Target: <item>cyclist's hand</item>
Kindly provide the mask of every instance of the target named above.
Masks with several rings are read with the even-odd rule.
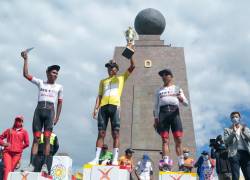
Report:
[[[98,110],[99,109],[95,108],[92,115],[93,115],[93,119],[97,119],[97,116]]]
[[[21,57],[25,60],[29,59],[28,58],[28,53],[26,51],[22,51],[21,53]]]
[[[154,128],[157,128],[159,123],[159,119],[157,118],[155,118],[154,124]]]
[[[178,93],[177,96],[178,100],[181,102],[185,101],[184,100],[180,93]]]
[[[55,117],[53,122],[54,126],[56,125],[59,119]]]
[[[128,43],[127,46],[128,47],[134,50],[135,52],[135,47],[132,43]]]

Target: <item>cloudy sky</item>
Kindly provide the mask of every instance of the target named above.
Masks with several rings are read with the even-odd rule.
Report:
[[[37,88],[22,77],[22,60],[20,56],[20,51],[29,47],[36,47],[30,54],[30,73],[45,80],[45,70],[48,65],[55,64],[60,64],[62,68],[58,82],[64,85],[64,105],[60,123],[55,128],[61,144],[60,152],[69,152],[74,161],[74,168],[79,170],[83,163],[89,161],[93,154],[97,130],[95,121],[91,119],[91,113],[97,91],[99,80],[107,75],[102,65],[113,56],[114,47],[124,45],[125,41],[122,33],[129,25],[133,25],[136,14],[142,9],[151,7],[160,10],[166,19],[166,29],[162,36],[166,44],[179,47],[184,47],[191,100],[192,105],[197,145],[201,151],[208,142],[208,138],[223,131],[223,127],[229,125],[228,114],[235,109],[244,113],[243,121],[248,124],[250,99],[250,55],[249,50],[250,44],[249,1],[217,0],[196,0],[151,0],[146,1],[140,0],[113,0],[107,1],[73,0],[69,1],[63,0],[40,0],[34,1],[0,0],[0,92],[1,96],[0,109],[0,131],[10,127],[16,114],[25,114],[25,125],[31,134],[31,125],[33,112],[37,102]],[[29,151],[25,151],[24,158],[28,157]]]

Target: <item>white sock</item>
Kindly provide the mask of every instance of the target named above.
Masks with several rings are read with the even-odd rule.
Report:
[[[117,161],[118,160],[119,152],[119,148],[114,148],[113,151],[113,161]]]
[[[96,155],[95,160],[99,160],[99,159],[101,152],[102,148],[98,147],[96,147]]]
[[[164,163],[167,163],[168,165],[169,161],[169,156],[163,156]]]
[[[183,165],[184,163],[184,159],[183,155],[182,155],[178,157],[178,162],[179,166]]]

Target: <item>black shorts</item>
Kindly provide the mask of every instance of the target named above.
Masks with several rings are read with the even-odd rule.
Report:
[[[159,120],[159,130],[162,137],[168,137],[170,128],[172,132],[174,137],[181,137],[183,136],[183,132],[182,123],[180,117],[179,110],[178,106],[171,105],[168,105],[160,107]]]
[[[115,130],[119,131],[120,127],[120,108],[118,106],[109,104],[104,106],[103,106],[99,109],[98,118],[98,129],[99,131],[102,130],[106,131],[109,119],[110,119],[111,123],[112,132],[114,130]]]
[[[55,113],[54,112],[54,104],[49,102],[39,102],[36,108],[33,119],[33,133],[41,133],[43,129],[44,131],[45,132],[52,132],[53,130],[53,122]]]

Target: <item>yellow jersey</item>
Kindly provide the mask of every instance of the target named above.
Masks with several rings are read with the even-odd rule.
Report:
[[[133,158],[129,159],[124,155],[125,156],[121,156],[119,159],[119,166],[124,166],[128,168],[133,168],[134,164],[133,166],[133,159],[131,159]]]
[[[109,77],[100,81],[99,87],[99,91],[98,95],[102,96],[100,107],[110,104],[120,106],[120,100],[124,86],[125,82],[130,74],[131,73],[127,70],[126,72],[120,75]]]
[[[188,159],[184,159],[184,166],[191,167],[193,167],[194,163],[194,159],[190,158],[186,158]]]

